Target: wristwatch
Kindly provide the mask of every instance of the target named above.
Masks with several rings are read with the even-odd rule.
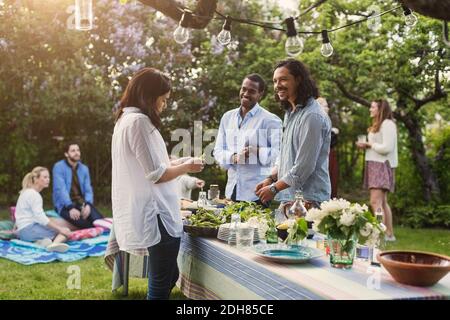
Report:
[[[274,194],[272,195],[276,195],[278,192],[278,191],[275,186],[275,183],[272,183],[269,187],[270,191]]]

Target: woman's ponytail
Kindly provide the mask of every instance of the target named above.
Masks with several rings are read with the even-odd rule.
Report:
[[[33,168],[33,170],[25,175],[25,176],[22,181],[22,191],[24,190],[32,187],[36,179],[38,179],[43,171],[48,171],[48,169],[47,168],[38,166],[38,167]]]

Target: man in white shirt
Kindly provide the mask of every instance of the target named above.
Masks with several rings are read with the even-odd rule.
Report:
[[[282,122],[280,118],[261,107],[258,103],[263,96],[266,86],[261,76],[257,74],[250,74],[245,77],[242,83],[240,91],[240,106],[225,113],[221,120],[214,150],[214,157],[221,167],[228,172],[228,180],[225,192],[226,197],[234,201],[254,201],[262,204],[254,192],[256,185],[270,174],[270,168],[274,164],[280,149],[280,140],[282,132]]]

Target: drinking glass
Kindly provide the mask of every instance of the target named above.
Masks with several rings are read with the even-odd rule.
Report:
[[[253,246],[253,242],[254,238],[255,228],[252,227],[244,224],[242,224],[238,227],[236,235],[236,240],[237,248],[244,250],[248,250],[249,249]]]
[[[358,142],[361,143],[366,143],[367,141],[367,136],[365,135],[358,135]]]

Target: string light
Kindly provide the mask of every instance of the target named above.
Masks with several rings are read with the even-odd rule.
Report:
[[[295,24],[293,16],[285,20],[285,22],[287,26],[287,33],[286,31],[287,39],[285,45],[285,49],[287,54],[290,56],[294,57],[302,53],[304,46],[303,39],[299,37],[297,32],[295,28]]]
[[[75,0],[75,26],[76,30],[84,31],[91,30],[93,27],[93,13],[92,0]]]
[[[368,9],[370,13],[369,16],[370,19],[367,20],[367,27],[376,34],[380,29],[382,25],[381,21],[380,8],[378,5],[370,5]]]
[[[411,9],[403,5],[402,5],[404,17],[405,17],[405,24],[409,27],[414,27],[416,24],[418,20],[417,16],[412,13]]]
[[[322,30],[322,40],[321,53],[324,57],[328,57],[332,55],[334,50],[330,42],[327,30]]]
[[[189,38],[190,34],[190,32],[188,28],[189,27],[189,23],[192,17],[192,13],[188,11],[185,10],[180,21],[178,26],[173,33],[175,41],[180,44],[183,44],[187,42]]]
[[[285,50],[288,55],[293,57],[297,56],[303,52],[304,44],[304,40],[297,34],[322,34],[322,40],[321,53],[324,57],[328,57],[332,55],[334,51],[329,39],[328,33],[337,31],[366,21],[371,23],[368,28],[375,28],[378,30],[380,26],[380,17],[402,7],[405,20],[405,24],[409,27],[415,26],[418,20],[417,16],[411,10],[403,4],[380,13],[378,7],[373,7],[370,16],[364,18],[330,30],[314,31],[297,31],[295,27],[295,21],[305,14],[306,12],[296,17],[290,17],[282,21],[258,21],[246,19],[234,18],[230,16],[225,16],[216,10],[216,17],[195,15],[189,10],[179,7],[183,13],[178,26],[173,33],[175,41],[180,44],[186,43],[189,39],[190,33],[189,28],[192,17],[225,20],[221,31],[217,37],[218,42],[225,46],[230,44],[231,40],[231,21],[260,27],[267,29],[286,32],[287,38],[285,45]],[[93,27],[93,19],[92,0],[75,0],[75,17],[77,30],[91,30]],[[284,22],[286,25],[286,30],[272,25],[280,24]],[[126,4],[129,0],[120,0],[120,4]],[[447,26],[444,22],[444,31]]]
[[[220,33],[218,34],[217,39],[221,45],[222,44],[224,46],[229,44],[231,40],[231,17],[229,16],[227,16],[225,20],[225,22]]]

